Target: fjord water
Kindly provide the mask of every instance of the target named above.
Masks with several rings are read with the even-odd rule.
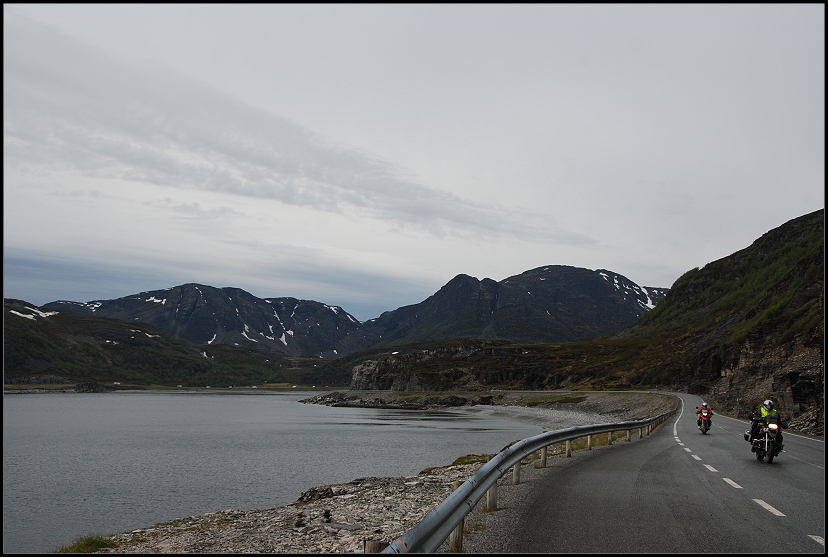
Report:
[[[463,454],[496,453],[510,442],[540,433],[539,427],[503,420],[442,411],[411,411],[330,407],[297,402],[315,393],[301,392],[194,392],[75,394],[68,393],[3,395],[3,552],[50,552],[84,535],[118,533],[177,518],[229,509],[261,509],[290,504],[309,487],[347,482],[360,477],[415,475],[426,467],[447,465]]]

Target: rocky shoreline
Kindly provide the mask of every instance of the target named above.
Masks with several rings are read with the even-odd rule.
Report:
[[[390,541],[403,535],[419,522],[451,492],[453,481],[468,479],[482,464],[477,463],[468,465],[456,465],[423,472],[416,476],[393,478],[360,478],[345,484],[315,487],[308,490],[295,502],[287,506],[261,510],[230,510],[189,517],[109,537],[118,546],[105,551],[116,553],[362,553],[366,540]]]
[[[179,519],[110,536],[116,547],[101,551],[115,553],[364,553],[366,540],[389,542],[408,532],[451,493],[454,481],[465,481],[484,464],[487,454],[459,459],[450,465],[423,470],[417,476],[356,479],[348,483],[313,487],[304,492],[295,503],[276,508],[255,510],[227,510]],[[569,393],[540,396],[536,393],[456,394],[416,394],[338,391],[305,399],[306,403],[392,408],[452,408],[456,411],[487,415],[530,423],[551,429],[651,416],[673,407],[674,397],[645,393]],[[479,403],[481,397],[492,397],[490,402]]]
[[[430,409],[453,410],[470,413],[491,415],[525,422],[551,429],[611,421],[642,419],[673,407],[674,397],[658,393],[627,391],[522,391],[427,393],[409,393],[390,391],[335,391],[314,396],[299,401],[305,403],[352,407],[426,410]]]

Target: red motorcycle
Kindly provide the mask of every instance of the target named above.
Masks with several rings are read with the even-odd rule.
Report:
[[[711,418],[710,413],[708,409],[702,409],[699,413],[700,424],[700,429],[703,434],[705,434],[709,431],[711,422],[710,420]]]

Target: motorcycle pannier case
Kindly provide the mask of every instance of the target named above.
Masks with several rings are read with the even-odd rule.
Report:
[[[750,431],[748,430],[744,432],[744,437],[745,441],[750,441]]]

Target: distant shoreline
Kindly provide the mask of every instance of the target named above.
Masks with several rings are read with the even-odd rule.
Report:
[[[299,386],[295,388],[289,387],[237,387],[233,388],[221,387],[212,388],[208,387],[149,387],[131,386],[126,388],[110,387],[106,392],[107,394],[122,393],[193,393],[266,394],[296,392],[330,392],[338,389],[329,387],[321,388]],[[4,388],[4,394],[88,394],[78,392],[75,384],[64,384],[57,386],[10,385],[6,384]],[[345,386],[340,389],[345,390]]]

